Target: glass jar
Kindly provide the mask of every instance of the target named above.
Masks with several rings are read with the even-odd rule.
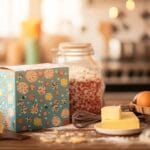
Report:
[[[79,110],[83,110],[97,114],[99,114],[103,103],[104,83],[102,75],[102,71],[98,64],[93,60],[92,56],[94,53],[93,49],[90,43],[61,43],[59,46],[57,56],[55,60],[55,63],[63,64],[69,66],[69,83],[70,81],[69,88],[70,104],[70,108],[71,116],[75,111]]]

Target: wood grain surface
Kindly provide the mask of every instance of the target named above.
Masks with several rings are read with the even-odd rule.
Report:
[[[90,149],[96,150],[100,149],[103,150],[115,149],[119,149],[126,150],[124,149],[139,150],[148,150],[150,149],[150,145],[140,143],[138,139],[138,135],[130,136],[124,136],[120,137],[114,136],[110,136],[97,133],[92,129],[76,129],[78,130],[72,129],[65,129],[61,128],[59,131],[59,135],[58,133],[57,135],[59,139],[60,135],[63,135],[67,133],[74,133],[74,135],[79,134],[77,133],[82,133],[84,134],[86,138],[90,139],[85,142],[77,143],[75,144],[67,142],[60,143],[52,142],[43,142],[39,139],[45,134],[49,134],[50,137],[52,135],[49,133],[53,132],[52,130],[48,130],[37,132],[30,132],[24,133],[22,134],[27,135],[31,137],[25,140],[0,140],[0,150],[49,150],[47,149],[54,150],[75,150],[73,149],[80,150],[92,150]],[[110,137],[115,139],[116,138],[121,138],[120,143],[117,139],[117,141],[109,140]],[[127,139],[129,139],[129,142],[126,142]],[[130,142],[131,139],[134,142]],[[100,139],[104,139],[105,140],[100,140]],[[106,140],[108,137],[108,141]]]
[[[97,133],[91,128],[77,129],[71,128],[66,130],[66,128],[64,127],[59,129],[59,134],[57,134],[57,135],[59,139],[60,135],[63,135],[67,133],[74,133],[75,136],[78,133],[82,133],[89,139],[85,142],[82,142],[77,144],[69,143],[71,142],[66,142],[59,144],[55,142],[43,142],[41,139],[42,136],[48,133],[49,135],[50,136],[51,136],[51,132],[53,132],[53,129],[47,129],[43,131],[21,133],[19,133],[19,135],[21,134],[26,135],[31,137],[24,140],[19,139],[17,140],[3,140],[3,138],[0,138],[0,150],[111,150],[115,149],[122,150],[150,150],[150,144],[143,144],[139,142],[138,135],[130,136],[123,136],[122,138],[128,139],[129,137],[129,142],[116,141],[116,142],[109,140],[107,141],[106,139],[111,137],[112,138],[116,138],[116,136],[110,136]],[[116,104],[119,102],[117,101],[113,102],[112,100],[109,104],[112,103]],[[105,140],[98,140],[102,138]],[[130,142],[131,139],[134,142]]]

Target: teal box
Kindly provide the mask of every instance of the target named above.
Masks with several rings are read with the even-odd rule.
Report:
[[[4,116],[4,121],[7,128],[9,130],[17,132],[31,130],[53,127],[57,126],[61,126],[69,123],[69,82],[68,67],[59,66],[52,64],[39,64],[37,65],[25,65],[17,66],[1,67],[0,72],[0,109]]]

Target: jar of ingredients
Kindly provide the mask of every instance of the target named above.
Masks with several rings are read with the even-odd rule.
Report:
[[[103,103],[104,83],[102,75],[102,71],[99,65],[93,60],[92,56],[94,53],[93,49],[90,43],[61,43],[58,50],[57,57],[55,60],[56,63],[63,64],[69,66],[70,85],[69,89],[70,103],[70,108],[71,116],[75,111],[79,110],[83,110],[97,114],[99,114]]]

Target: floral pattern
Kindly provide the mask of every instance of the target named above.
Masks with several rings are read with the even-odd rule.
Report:
[[[45,87],[41,86],[38,87],[38,92],[40,95],[44,95],[45,93]]]
[[[29,88],[27,84],[24,82],[19,82],[17,86],[17,89],[20,94],[26,94],[27,93]]]
[[[38,75],[37,72],[33,71],[27,71],[26,74],[26,78],[30,83],[31,81],[31,83],[36,81],[38,79]]]
[[[68,108],[64,108],[61,113],[61,117],[64,118],[68,118],[69,116],[69,112]]]
[[[42,125],[42,121],[41,118],[36,117],[34,120],[34,125],[37,126],[41,126]]]
[[[51,79],[53,77],[54,73],[52,69],[48,69],[50,70],[45,70],[44,73],[45,78],[47,79]]]
[[[29,100],[32,101],[36,98],[35,97],[34,94],[30,94],[28,97]]]
[[[49,101],[52,99],[52,95],[49,91],[49,93],[46,93],[45,98],[48,102]]]
[[[65,87],[68,85],[68,80],[65,79],[61,79],[61,85]]]
[[[52,119],[52,122],[53,126],[59,126],[61,121],[60,122],[60,118],[56,116],[55,115]]]
[[[70,118],[69,117],[69,96],[68,79],[69,81],[68,72],[68,68],[63,67],[59,68],[39,69],[29,70],[25,71],[24,68],[22,71],[4,72],[0,71],[0,102],[1,100],[0,110],[5,113],[5,123],[6,127],[10,130],[19,132],[20,131],[32,130],[50,127],[63,125],[69,122]],[[14,77],[15,74],[15,78]],[[15,79],[15,83],[14,80]]]
[[[33,106],[32,104],[31,113],[32,114],[37,114],[38,112],[38,104],[34,104]]]

